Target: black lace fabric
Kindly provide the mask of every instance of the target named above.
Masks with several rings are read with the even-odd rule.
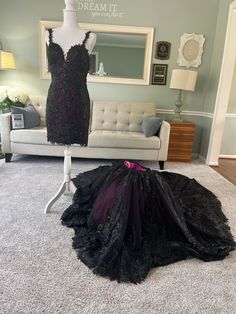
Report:
[[[63,51],[60,45],[53,42],[53,30],[49,29],[49,44],[47,48],[48,66],[52,76],[52,80],[48,92],[46,111],[46,115],[47,137],[49,142],[68,145],[76,143],[86,147],[88,140],[88,133],[90,110],[90,100],[87,88],[87,74],[89,70],[90,63],[88,51],[85,46],[86,42],[89,37],[90,32],[87,32],[84,40],[82,44],[75,45],[71,47],[65,56]]]
[[[235,248],[235,243],[231,234],[226,218],[221,209],[221,204],[214,194],[194,180],[179,174],[167,172],[160,172],[146,168],[144,172],[126,168],[123,162],[117,162],[110,166],[102,166],[95,169],[78,175],[73,181],[77,188],[72,205],[66,209],[61,218],[64,225],[74,228],[73,247],[76,251],[80,260],[97,274],[121,282],[140,283],[145,278],[152,267],[166,265],[193,256],[205,261],[222,260]]]

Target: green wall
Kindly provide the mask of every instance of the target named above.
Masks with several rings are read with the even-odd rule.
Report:
[[[197,68],[198,76],[195,93],[188,92],[184,93],[184,110],[190,111],[213,112],[222,55],[227,17],[230,0],[149,0],[143,1],[127,0],[117,0],[112,3],[116,5],[116,13],[97,11],[97,15],[93,16],[93,11],[80,10],[78,14],[78,22],[110,24],[142,26],[149,26],[155,28],[154,42],[161,40],[172,42],[170,60],[161,61],[154,58],[155,52],[153,48],[153,63],[159,63],[168,64],[167,86],[144,86],[122,85],[99,83],[89,83],[88,86],[91,99],[142,101],[153,101],[160,109],[173,109],[177,91],[168,89],[172,69],[178,67],[177,62],[180,37],[183,33],[190,33],[203,34],[206,38],[201,66]],[[14,51],[17,65],[17,71],[0,71],[0,77],[1,85],[17,85],[22,87],[30,94],[42,94],[46,95],[50,81],[39,79],[39,20],[62,20],[62,14],[64,6],[64,0],[43,0],[39,1],[33,0],[0,0],[0,38],[4,49]],[[212,119],[205,117],[196,117],[189,115],[187,120],[196,121],[199,130],[195,139],[194,152],[206,156]],[[79,1],[80,6],[93,2],[95,6],[106,5],[107,11],[110,4],[108,0],[96,0],[90,1]]]
[[[206,92],[204,96],[204,112],[214,113],[216,97],[219,79],[224,48],[225,37],[227,25],[229,11],[229,7],[232,0],[220,0],[216,27],[214,44],[212,53],[210,69],[209,70],[209,74],[204,78],[202,83],[206,85]],[[200,156],[206,157],[207,154],[209,141],[211,132],[212,118],[207,117],[203,117],[204,122],[204,131],[201,139]]]
[[[234,71],[232,83],[231,88],[229,100],[227,112],[229,113],[233,113],[236,114],[236,63],[234,66]]]
[[[233,77],[230,94],[227,111],[227,115],[225,123],[221,147],[220,154],[225,155],[236,155],[236,67],[234,64],[234,72]]]
[[[145,52],[143,48],[121,47],[116,47],[104,46],[98,45],[100,46],[95,46],[94,51],[98,52],[98,63],[103,62],[105,70],[109,75],[116,77],[137,78],[143,78],[144,55],[144,51]]]

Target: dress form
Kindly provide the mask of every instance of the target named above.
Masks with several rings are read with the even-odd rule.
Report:
[[[73,46],[82,44],[88,31],[82,29],[78,26],[77,19],[77,11],[75,8],[76,0],[65,0],[66,7],[63,12],[64,17],[62,26],[54,29],[53,32],[53,38],[56,43],[61,47],[63,51],[65,56],[66,56],[68,50]],[[65,193],[74,192],[75,188],[71,180],[71,150],[69,145],[66,145],[64,153],[64,180],[59,190],[51,200],[47,204],[44,211],[47,214],[56,201]],[[85,47],[88,51],[89,55],[96,44],[96,34],[90,33],[87,41],[86,42]],[[46,38],[46,41],[49,42],[49,38]]]

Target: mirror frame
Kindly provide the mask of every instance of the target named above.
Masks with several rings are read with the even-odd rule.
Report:
[[[144,62],[143,78],[127,78],[119,77],[105,76],[87,75],[87,82],[105,83],[126,84],[149,85],[150,81],[153,42],[154,28],[150,27],[123,26],[119,25],[96,24],[84,23],[78,23],[82,29],[87,29],[95,33],[99,32],[110,33],[129,34],[146,35],[146,42]],[[46,36],[46,30],[50,28],[55,28],[60,26],[63,22],[51,21],[40,21],[40,79],[51,79],[51,75],[48,70],[45,40]]]
[[[179,65],[180,66],[186,66],[187,68],[192,67],[199,67],[201,64],[201,59],[203,51],[203,46],[205,41],[205,37],[201,34],[189,33],[185,33],[181,36],[180,43],[179,52],[179,56],[177,62]],[[198,51],[197,52],[193,51],[196,53],[196,57],[192,60],[189,60],[185,58],[185,49],[186,43],[190,42],[193,41],[196,43],[197,43],[198,49]],[[192,48],[193,50],[194,48],[194,47],[190,45],[191,46],[187,48],[190,49],[190,53]]]

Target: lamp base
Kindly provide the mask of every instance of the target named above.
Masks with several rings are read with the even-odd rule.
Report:
[[[182,122],[185,120],[181,117],[175,117],[170,121],[178,122]]]
[[[179,122],[183,121],[183,118],[181,116],[181,110],[182,112],[181,108],[183,105],[181,92],[183,91],[179,90],[178,96],[176,102],[175,101],[175,106],[174,113],[175,111],[175,116],[173,121],[179,121]]]

